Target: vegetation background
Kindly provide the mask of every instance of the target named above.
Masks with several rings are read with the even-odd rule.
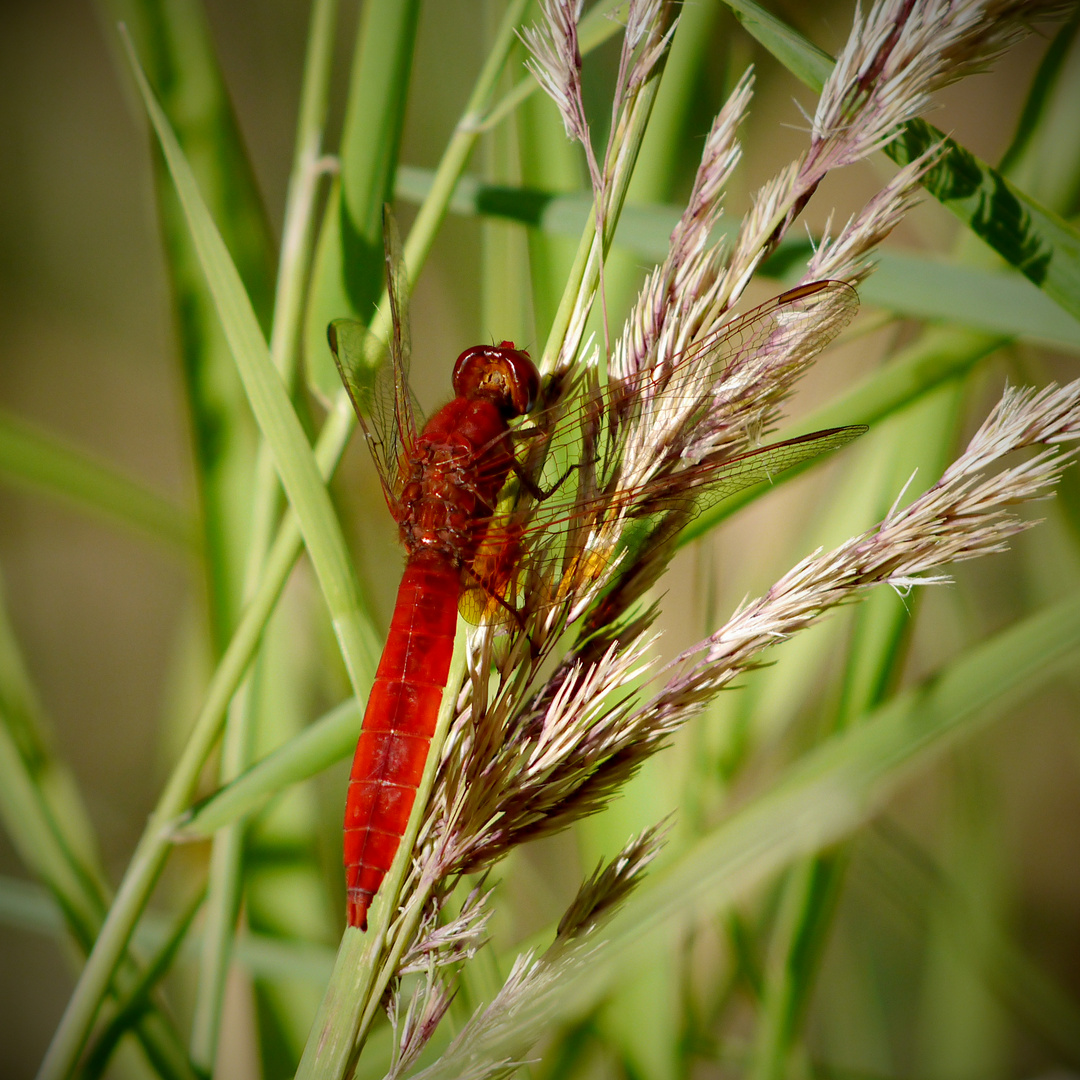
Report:
[[[0,430],[0,557],[8,615],[60,758],[70,766],[97,832],[109,880],[118,882],[193,716],[232,613],[213,610],[198,549],[196,506],[208,487],[196,448],[216,432],[193,424],[156,204],[154,152],[111,25],[119,9],[70,0],[0,6]],[[1080,1064],[999,985],[1029,986],[979,934],[960,944],[943,895],[919,884],[919,858],[932,857],[1010,962],[1033,966],[1065,1021],[1080,1010],[1080,751],[1076,657],[996,723],[958,745],[903,787],[882,812],[893,842],[875,833],[856,846],[813,987],[802,1068],[831,1075],[975,1078],[1035,1075],[1057,1063]],[[792,644],[646,770],[624,798],[574,832],[529,846],[509,859],[494,936],[503,950],[552,923],[601,854],[612,855],[630,834],[678,810],[677,830],[703,829],[813,740],[841,691],[842,649],[856,614],[851,609],[815,632],[820,646]],[[340,828],[344,763],[275,802],[249,835],[246,919],[258,933],[314,944],[293,967],[233,970],[218,1075],[291,1076],[341,929]],[[649,965],[588,1017],[553,1035],[539,1075],[670,1076],[707,1066],[740,1071],[738,1049],[752,1042],[753,976],[766,965],[780,892],[775,883],[697,938],[678,966]],[[666,655],[705,635],[741,597],[758,593],[805,552],[861,528],[860,457],[851,454],[760,502],[680,556],[664,583]],[[812,96],[712,0],[686,7],[682,94],[663,104],[680,135],[667,155],[649,161],[637,200],[678,205],[685,197],[710,119],[748,62],[759,78],[741,164],[726,204],[737,217],[753,189],[801,151]],[[428,409],[446,397],[449,362],[469,343],[508,337],[537,349],[546,335],[544,296],[530,300],[525,229],[452,215],[441,230],[412,302],[415,389]],[[1077,497],[1069,491],[1009,553],[958,569],[956,584],[932,590],[916,605],[882,589],[881,605],[911,604],[918,617],[896,685],[911,685],[967,648],[1078,586]],[[306,4],[205,0],[210,31],[273,235],[280,235],[307,32]],[[72,953],[16,850],[0,830],[0,1075],[32,1076],[73,987]],[[499,4],[445,0],[422,7],[400,161],[423,169],[435,166],[478,72]],[[282,673],[268,699],[259,756],[345,697],[348,686],[309,566],[296,569],[267,650]],[[1033,35],[992,68],[943,92],[931,121],[985,161],[997,162],[1012,141],[1049,38]],[[401,556],[370,465],[356,439],[332,487],[379,626],[389,618]],[[141,532],[64,494],[12,442],[27,426],[157,493]],[[880,292],[865,298],[860,333],[830,352],[793,403],[797,415],[824,404],[924,332],[915,300],[884,317]],[[1056,210],[1071,218],[1080,210],[1080,54],[1074,40],[1038,132],[1045,161],[1024,179],[1030,191],[1057,181]],[[1073,377],[1079,339],[1046,346],[1034,335],[993,353],[966,377],[955,441],[981,419],[1004,383]],[[970,247],[961,225],[928,196],[889,242],[907,252],[953,259]],[[805,215],[812,232],[860,207],[895,167],[881,159],[829,178]],[[770,9],[831,54],[847,37],[850,3],[781,4]],[[328,147],[337,146],[358,14],[346,3],[336,32]],[[192,844],[174,855],[154,906],[176,912],[204,870],[209,846]],[[558,131],[531,172],[550,188],[585,188],[586,172]],[[612,322],[618,327],[648,258],[623,249],[612,260]],[[520,178],[510,138],[482,143],[471,170],[512,184]],[[587,93],[601,114],[618,47],[609,43],[586,61]],[[179,1018],[192,1015],[194,956],[185,953],[166,986]],[[255,432],[238,407],[229,434],[239,461],[251,461]],[[242,466],[212,482],[242,498]],[[573,238],[550,240],[546,258],[566,261]],[[551,129],[555,112],[536,95],[537,128]],[[735,943],[752,955],[726,985]],[[969,318],[961,297],[947,295],[957,325]],[[755,303],[782,287],[768,280],[750,290]],[[691,782],[703,760],[716,767],[706,786]],[[745,764],[733,730],[757,747]],[[226,402],[237,390],[227,380],[212,392]],[[894,858],[915,837],[920,854]],[[139,1068],[121,1055],[115,1076]]]

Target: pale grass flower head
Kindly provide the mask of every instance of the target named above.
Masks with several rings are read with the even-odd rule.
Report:
[[[746,316],[732,314],[749,281],[787,234],[829,170],[863,160],[929,107],[932,93],[963,71],[985,64],[1024,30],[1023,16],[1039,17],[1061,5],[891,0],[856,14],[853,32],[821,94],[804,153],[760,187],[730,241],[716,239],[725,190],[742,153],[736,134],[752,100],[752,73],[743,75],[710,129],[687,208],[673,231],[665,262],[650,273],[608,360],[609,388],[599,391],[590,372],[577,383],[582,452],[572,474],[578,529],[552,533],[567,549],[545,554],[540,585],[507,639],[484,627],[470,637],[469,678],[461,690],[410,880],[434,882],[429,918],[408,959],[412,969],[432,970],[458,962],[483,938],[484,899],[476,897],[443,929],[436,918],[460,875],[483,870],[523,841],[550,834],[603,807],[632,774],[717,693],[762,660],[762,652],[879,583],[902,589],[942,581],[945,564],[999,550],[1026,526],[1009,508],[1047,495],[1072,453],[1057,445],[1080,438],[1080,382],[1038,392],[1010,391],[941,480],[906,507],[895,506],[874,529],[803,559],[759,598],[741,604],[722,627],[661,670],[662,684],[646,699],[642,687],[657,679],[651,627],[657,609],[643,598],[668,565],[680,527],[694,514],[708,484],[746,460],[820,350],[848,325],[857,308],[852,286],[873,271],[872,253],[914,204],[920,182],[939,159],[937,147],[903,168],[838,229],[821,237],[797,288]],[[631,4],[604,163],[594,162],[581,93],[581,59],[575,24],[582,5],[548,0],[541,26],[523,32],[533,72],[559,108],[567,134],[586,149],[601,236],[615,179],[628,162],[621,137],[645,79],[661,59],[672,29],[659,2]],[[583,885],[547,954],[520,956],[498,996],[468,1022],[445,1057],[465,1076],[497,1075],[516,1059],[471,1060],[470,1041],[483,1042],[505,1017],[544,997],[544,986],[588,954],[576,946],[633,887],[663,837],[648,830]],[[581,287],[553,368],[569,387],[596,291]],[[992,473],[1002,455],[1037,444],[1046,447],[1026,462]],[[427,989],[437,1010],[441,991]]]

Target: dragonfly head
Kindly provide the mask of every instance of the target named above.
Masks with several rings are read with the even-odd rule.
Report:
[[[508,419],[528,413],[536,403],[540,390],[540,376],[527,352],[514,348],[513,342],[505,341],[498,346],[475,346],[462,352],[456,361],[453,373],[453,388],[458,396],[471,399],[486,398],[494,402],[504,416]]]

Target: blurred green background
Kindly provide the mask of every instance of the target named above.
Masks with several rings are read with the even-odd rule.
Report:
[[[109,14],[87,2],[44,0],[0,6],[0,409],[52,433],[190,511],[196,498],[191,431],[160,237],[147,126],[121,65]],[[196,705],[211,653],[204,580],[191,555],[0,476],[0,560],[10,617],[61,755],[73,770],[98,830],[110,878],[119,879]],[[1080,746],[1076,668],[904,790],[888,813],[958,875],[986,889],[987,907],[1062,985],[1080,994]],[[960,1052],[959,986],[972,975],[942,957],[947,930],[883,899],[873,859],[855,861],[822,974],[816,1036],[834,1064],[856,1075],[1033,1076],[1056,1060],[1038,1038],[999,1015],[968,1017],[980,1051]],[[813,544],[838,541],[856,526],[816,521],[847,464],[786,488],[682,555],[664,584],[667,656],[705,634],[743,596],[757,593]],[[308,14],[305,4],[206,0],[213,39],[272,227],[279,231],[289,169]],[[812,96],[755,44],[719,5],[703,4],[700,73],[683,108],[685,148],[649,199],[676,203],[686,195],[703,136],[734,76],[750,61],[759,66],[757,92],[744,136],[747,155],[726,202],[731,215],[744,210],[748,193],[802,150]],[[960,568],[957,585],[931,591],[924,601],[903,678],[909,681],[1078,582],[1077,544],[1059,507],[1049,505],[1047,525],[1019,539],[1010,554]],[[470,343],[509,336],[537,349],[546,331],[528,301],[498,326],[486,245],[497,243],[476,218],[450,218],[440,234],[413,303],[414,383],[427,408],[446,397],[448,362]],[[701,740],[735,722],[738,696],[728,695],[717,713],[654,765],[630,795],[582,833],[536,844],[514,857],[498,932],[506,943],[548,923],[599,854],[669,811]],[[490,13],[479,0],[438,0],[422,9],[401,161],[434,167],[479,68]],[[259,849],[270,872],[306,861],[315,883],[260,902],[281,914],[288,931],[332,947],[340,920],[336,865],[344,771],[340,766],[277,806],[280,830]],[[55,937],[0,924],[0,1077],[32,1076],[73,986],[72,969]],[[945,91],[931,120],[985,160],[996,163],[1009,143],[1046,40],[1035,35],[984,74]],[[282,731],[297,730],[347,693],[313,579],[303,563],[285,598],[293,634],[282,647],[293,674]],[[333,487],[380,625],[388,619],[401,558],[369,464],[354,444]],[[840,346],[810,378],[793,407],[798,414],[826,401],[918,331],[911,321],[889,324]],[[969,391],[967,431],[984,415],[1004,382],[1073,378],[1077,356],[1021,345],[984,364]],[[883,159],[829,178],[807,212],[811,230],[858,209],[894,168]],[[834,52],[846,35],[851,5],[785,3],[771,8],[824,48]],[[929,199],[892,238],[903,248],[943,254],[953,251],[960,226]],[[229,1078],[252,1075],[252,1018],[270,999],[253,999],[241,980],[225,1041]],[[351,2],[341,14],[329,146],[336,146],[357,14]],[[175,856],[157,902],[195,876],[209,849],[196,845]],[[597,1051],[596,1075],[662,1075],[661,1066]],[[779,726],[809,708],[772,682],[764,712]],[[600,101],[616,55],[609,46],[587,67],[589,94]],[[616,326],[645,259],[622,254]],[[27,876],[6,837],[0,832],[0,875]],[[320,987],[309,980],[293,1000],[299,1032]],[[191,990],[182,976],[170,988],[182,1016]],[[988,995],[971,992],[968,1010],[1000,1008]],[[776,282],[754,285],[751,300],[766,299]],[[602,1045],[600,1019],[580,1037]],[[587,1054],[573,1068],[592,1071]]]

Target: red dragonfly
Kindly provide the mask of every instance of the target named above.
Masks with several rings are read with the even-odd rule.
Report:
[[[522,624],[517,593],[531,569],[551,559],[551,549],[582,530],[597,507],[639,507],[638,518],[678,508],[690,512],[842,445],[865,430],[862,426],[830,429],[733,456],[713,453],[633,486],[620,486],[618,464],[597,471],[595,452],[584,466],[572,464],[572,450],[559,459],[557,431],[593,426],[594,436],[617,411],[624,421],[644,388],[656,389],[659,376],[649,370],[634,384],[586,391],[572,407],[533,412],[542,392],[541,378],[527,353],[509,342],[466,349],[455,362],[451,381],[456,396],[422,425],[408,383],[409,342],[404,283],[396,228],[386,219],[387,274],[393,322],[389,361],[373,381],[364,374],[365,326],[349,320],[334,321],[328,329],[329,342],[377,466],[390,512],[398,523],[407,558],[388,635],[367,704],[350,777],[344,824],[348,924],[366,930],[368,909],[392,863],[407,824],[424,768],[451,662],[459,602],[466,617]],[[805,359],[823,347],[856,312],[855,291],[842,282],[818,282],[791,290],[731,322],[665,367],[665,388],[692,380],[697,400],[754,363],[765,349],[790,337],[798,318]],[[545,497],[517,448],[541,445],[554,466],[558,496]],[[511,521],[496,512],[511,477],[543,513]],[[826,302],[830,316],[819,330],[807,329],[808,318]],[[665,406],[673,415],[689,402],[677,391]],[[567,485],[573,495],[560,489],[577,467],[588,477]],[[619,449],[608,442],[606,456],[617,459]],[[579,458],[584,444],[570,436]]]

